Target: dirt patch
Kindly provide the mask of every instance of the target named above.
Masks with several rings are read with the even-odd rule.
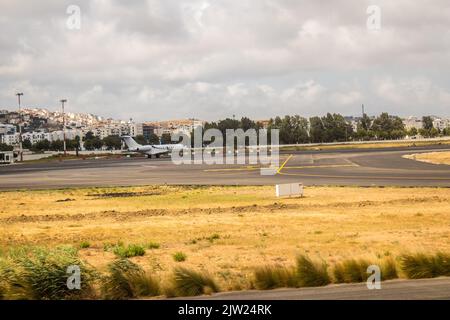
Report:
[[[87,194],[88,197],[93,197],[94,199],[117,198],[124,198],[137,197],[154,196],[158,196],[163,194],[163,192],[159,191],[148,191],[144,192],[119,192],[111,193],[91,194]]]

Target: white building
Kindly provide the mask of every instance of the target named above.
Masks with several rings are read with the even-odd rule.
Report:
[[[2,135],[0,136],[1,138],[2,143],[13,146],[19,144],[20,136],[17,132],[16,134],[8,134]]]
[[[447,128],[450,128],[450,119],[446,119],[436,118],[433,120],[433,124],[434,128],[441,130],[443,130]]]
[[[50,133],[42,132],[29,132],[22,134],[22,141],[29,140],[31,144],[33,144],[46,140],[50,141],[51,137]]]
[[[420,129],[423,127],[422,118],[419,118],[411,116],[403,120],[403,124],[404,123],[406,129],[409,130],[412,128]]]
[[[11,124],[0,124],[0,135],[11,134],[15,134],[16,132],[16,126],[15,126]]]

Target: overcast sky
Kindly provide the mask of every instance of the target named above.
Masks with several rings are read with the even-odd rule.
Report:
[[[236,115],[262,119],[276,115],[295,114],[306,116],[337,112],[347,115],[359,115],[363,102],[369,115],[385,111],[403,116],[430,114],[450,116],[450,4],[448,0],[371,0],[326,1],[322,0],[146,0],[34,1],[0,0],[0,109],[17,107],[15,92],[24,92],[24,105],[57,110],[60,97],[68,98],[68,110],[75,112],[87,112],[120,119],[156,120],[193,117],[210,120]],[[377,5],[381,10],[381,30],[367,28],[368,5]],[[77,17],[66,12],[69,5],[77,5],[81,10],[81,29],[71,29],[67,25],[67,19]]]

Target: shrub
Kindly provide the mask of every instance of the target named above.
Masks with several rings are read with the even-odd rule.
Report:
[[[131,298],[135,298],[141,296],[154,296],[158,295],[160,291],[158,283],[141,268],[137,265],[126,259],[123,259],[112,262],[108,267],[110,274],[104,280],[102,287],[102,292],[105,299],[118,300]]]
[[[324,263],[321,264],[312,262],[308,257],[300,254],[297,258],[297,272],[298,282],[299,286],[304,287],[310,287],[323,286],[327,285],[331,282],[327,270],[327,265]]]
[[[381,271],[381,277],[383,281],[385,280],[389,280],[398,278],[398,275],[397,268],[395,260],[391,257],[389,257],[384,260],[382,264]]]
[[[220,235],[216,233],[207,238],[208,241],[213,242],[215,241],[213,240],[218,240],[220,239]]]
[[[366,281],[369,276],[367,273],[367,269],[371,264],[367,260],[361,259],[358,260],[352,259],[346,260],[336,265],[334,269],[334,275],[336,283],[358,283]]]
[[[440,252],[435,255],[434,259],[435,269],[436,267],[437,276],[450,276],[450,254]]]
[[[122,245],[123,246],[117,246],[113,249],[113,253],[117,255],[118,257],[123,258],[129,258],[139,256],[143,256],[145,255],[145,251],[144,247],[140,245],[131,244],[126,247]]]
[[[158,249],[160,248],[160,244],[155,242],[149,242],[148,244],[147,242],[146,248],[149,249]]]
[[[256,269],[254,273],[254,283],[256,288],[260,290],[268,290],[277,288],[288,287],[298,287],[298,281],[297,276],[294,270],[278,266],[266,266]]]
[[[3,281],[5,294],[9,299],[54,300],[73,299],[80,299],[92,297],[94,293],[93,288],[93,284],[96,278],[96,274],[79,259],[76,250],[72,248],[61,248],[56,249],[36,248],[23,248],[10,253],[6,259],[3,259],[0,268],[0,277]],[[70,290],[66,284],[70,275],[68,271],[69,266],[79,266],[81,274],[81,289]]]
[[[177,262],[182,262],[186,260],[187,259],[187,255],[182,252],[177,252],[173,254],[173,259]]]
[[[81,249],[86,249],[90,247],[92,245],[87,241],[82,241],[79,246]]]
[[[205,273],[201,273],[190,270],[182,267],[177,267],[174,272],[173,285],[173,289],[176,293],[177,296],[194,296],[211,293],[219,291],[219,287],[211,276]]]
[[[442,276],[450,276],[450,254],[440,253],[435,254],[437,255],[428,255],[421,253],[417,253],[415,254],[406,254],[401,257],[401,263],[402,269],[406,276],[411,279],[428,278],[432,278]]]

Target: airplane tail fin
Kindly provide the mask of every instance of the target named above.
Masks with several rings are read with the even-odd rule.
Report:
[[[129,149],[138,149],[142,146],[135,141],[132,137],[128,136],[123,136],[121,137]]]

